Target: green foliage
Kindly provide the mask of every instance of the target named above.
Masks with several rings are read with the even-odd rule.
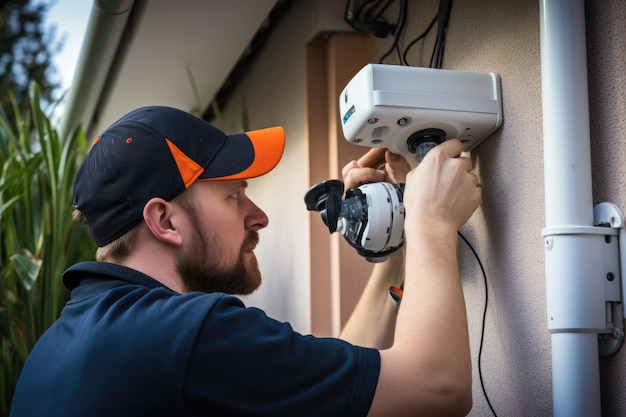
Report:
[[[40,336],[58,317],[69,295],[61,280],[62,272],[73,263],[93,257],[95,246],[86,229],[71,219],[72,188],[73,180],[87,146],[87,141],[82,131],[77,128],[65,141],[60,138],[41,108],[40,88],[33,82],[29,91],[30,111],[20,112],[16,100],[12,104],[13,121],[8,119],[6,109],[0,107],[0,336],[0,415],[7,415],[16,382],[27,356]]]
[[[44,25],[46,15],[51,5],[51,1],[19,0],[1,0],[0,5],[0,33],[2,37],[0,43],[0,102],[10,120],[14,119],[11,101],[16,101],[21,112],[27,111],[29,106],[28,95],[30,81],[36,81],[40,87],[42,101],[46,104],[52,103],[55,99],[54,94],[60,85],[53,80],[56,70],[51,58],[63,47],[63,41],[55,41],[56,35],[54,26],[49,31]]]

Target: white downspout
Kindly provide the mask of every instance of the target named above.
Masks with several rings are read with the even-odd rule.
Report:
[[[604,330],[604,285],[596,279],[597,263],[603,262],[602,243],[604,237],[593,230],[594,217],[592,197],[590,144],[584,0],[540,0],[541,61],[543,114],[546,229],[542,232],[545,239],[547,312],[548,328],[551,333],[552,351],[553,416],[601,416],[598,333]]]
[[[83,125],[83,129],[87,129],[86,124],[90,122],[99,100],[107,77],[109,73],[133,5],[135,0],[94,0],[87,26],[85,37],[82,44],[76,71],[70,88],[66,106],[61,121],[59,131],[60,137],[64,138],[79,125]]]

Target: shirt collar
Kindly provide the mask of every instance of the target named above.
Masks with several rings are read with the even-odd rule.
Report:
[[[167,288],[163,284],[147,275],[134,269],[118,264],[95,261],[76,263],[70,267],[64,272],[62,277],[65,287],[70,291],[77,287],[80,283],[81,279],[87,278],[101,280],[111,280],[122,281],[139,285],[152,289],[155,288]]]

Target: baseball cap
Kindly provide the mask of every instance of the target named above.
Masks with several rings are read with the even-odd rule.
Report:
[[[74,184],[74,200],[73,207],[79,209],[85,218],[91,234],[98,246],[104,246],[127,232],[143,219],[143,208],[151,198],[159,197],[169,201],[198,181],[247,179],[261,176],[273,169],[282,157],[285,143],[285,135],[282,127],[274,127],[229,135],[205,121],[179,109],[161,106],[150,106],[133,110],[111,125],[95,139],[77,173]]]

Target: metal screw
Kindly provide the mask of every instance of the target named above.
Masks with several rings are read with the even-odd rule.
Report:
[[[367,123],[372,124],[374,124],[378,122],[380,120],[377,118],[369,118],[367,121]]]

